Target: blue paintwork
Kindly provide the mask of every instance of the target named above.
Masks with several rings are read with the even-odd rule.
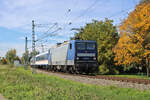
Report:
[[[71,51],[68,45],[67,61],[68,60],[74,60],[74,62],[76,58],[76,54],[79,53],[96,53],[96,58],[97,56],[97,47],[96,45],[96,50],[80,50],[76,51],[76,45],[74,45],[78,42],[82,42],[91,43],[96,43],[96,41],[80,40],[70,40],[70,41],[69,45],[71,42],[72,46],[72,47]]]
[[[67,60],[74,60],[75,58],[75,40],[71,40],[69,43],[67,54]],[[72,49],[70,49],[70,44],[72,44]]]
[[[97,51],[97,45],[96,45],[96,49],[94,50],[77,50],[76,53],[75,57],[77,57],[77,53],[95,53],[96,55],[96,61],[97,59],[98,54]],[[79,57],[83,60],[81,61],[86,61],[84,62],[89,61],[93,60],[93,57]],[[95,43],[96,44],[96,41],[82,40],[76,40],[76,43],[79,42],[91,43]],[[87,60],[87,58],[88,58],[88,59]]]
[[[76,43],[79,42],[93,43],[96,43],[96,41],[81,40],[70,40],[68,43],[67,54],[66,59],[66,63],[69,59],[69,61],[75,61],[76,57],[77,57],[77,53],[95,53],[96,55],[96,59],[97,57],[97,47],[96,45],[96,50],[77,50],[76,52]],[[50,64],[50,66],[52,62],[51,55],[51,49],[49,49],[48,54],[47,61],[48,59],[48,64]],[[70,44],[72,44],[72,49],[70,49]],[[80,57],[83,58],[84,60],[84,57]],[[87,58],[86,56],[85,58]],[[92,57],[91,59],[93,59]],[[87,61],[86,59],[85,61]],[[62,46],[63,48],[63,45]],[[61,55],[60,56],[61,58]]]

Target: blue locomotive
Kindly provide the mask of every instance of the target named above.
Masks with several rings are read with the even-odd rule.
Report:
[[[60,71],[74,73],[92,73],[98,71],[97,54],[98,56],[97,50],[97,46],[96,41],[80,40],[71,40],[63,43],[59,43],[55,46],[52,47],[46,52],[36,55],[36,58],[35,63],[31,62],[31,66],[37,67],[40,68],[47,68],[49,70],[56,71]]]

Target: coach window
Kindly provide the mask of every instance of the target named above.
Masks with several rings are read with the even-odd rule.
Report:
[[[70,42],[70,49],[72,49],[72,44]]]

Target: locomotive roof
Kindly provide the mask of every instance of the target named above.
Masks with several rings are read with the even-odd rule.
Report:
[[[41,53],[37,55],[36,56],[36,57],[47,54],[49,52],[47,51],[42,53]]]
[[[71,42],[94,42],[95,43],[97,41],[87,40],[69,40],[71,41],[66,41],[58,45],[53,46],[50,48],[56,48],[67,44]],[[47,51],[42,53],[41,53],[37,55],[36,56],[36,57],[47,54],[49,52]]]
[[[65,42],[58,44],[60,45],[55,45],[50,48],[56,48],[67,44],[71,42],[94,42],[95,43],[97,41],[87,40],[68,40],[70,41],[65,41]]]
[[[89,40],[75,40],[73,41],[80,42],[95,42],[97,41]]]
[[[50,48],[54,48],[62,46],[69,43],[69,41],[65,41],[65,42],[58,44],[60,45],[55,45]]]

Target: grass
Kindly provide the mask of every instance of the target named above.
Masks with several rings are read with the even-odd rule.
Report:
[[[24,70],[24,68],[11,68],[7,66],[0,66],[0,93],[2,93],[4,97],[5,97],[11,100],[150,100],[150,91],[142,91],[126,88],[118,88],[114,86],[105,87],[93,85],[84,84],[68,80],[64,80],[64,79],[53,76],[49,76],[44,74],[31,74],[33,73],[29,70]]]

